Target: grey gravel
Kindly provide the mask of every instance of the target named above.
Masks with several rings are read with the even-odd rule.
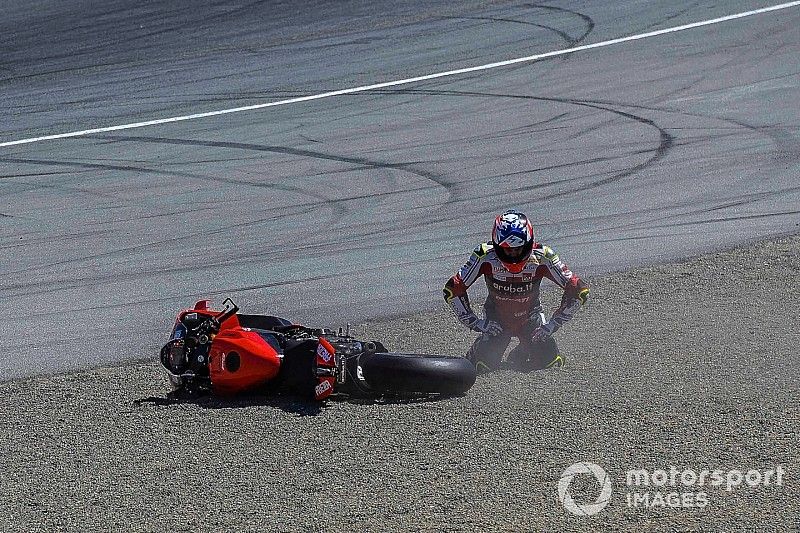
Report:
[[[0,531],[580,531],[605,530],[666,531],[797,530],[800,513],[798,422],[800,416],[797,311],[800,237],[791,237],[673,264],[591,279],[592,301],[558,337],[569,364],[563,369],[523,374],[503,371],[481,377],[465,397],[425,402],[330,402],[320,407],[288,399],[247,398],[225,401],[210,398],[178,403],[166,399],[168,388],[155,361],[59,376],[1,383],[4,404],[0,445]],[[625,504],[624,471],[634,468],[669,468],[766,470],[781,464],[787,473],[781,486],[708,491],[709,505],[703,509],[628,509]],[[460,354],[471,337],[444,311],[357,326],[394,348]],[[559,504],[555,485],[565,467],[577,461],[595,461],[611,473],[615,491],[609,506],[593,517],[573,517]],[[589,477],[579,476],[570,488],[576,499],[592,499],[598,490]]]

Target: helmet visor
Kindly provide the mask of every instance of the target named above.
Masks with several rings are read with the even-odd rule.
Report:
[[[513,261],[514,260],[522,259],[525,254],[525,246],[508,247],[504,246],[503,251],[508,258]]]

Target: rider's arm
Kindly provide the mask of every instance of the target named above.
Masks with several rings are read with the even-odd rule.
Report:
[[[477,280],[487,267],[492,267],[483,260],[490,249],[486,244],[481,244],[474,250],[466,264],[453,276],[448,280],[443,289],[445,301],[449,304],[462,324],[471,329],[475,326],[479,319],[472,309],[467,294],[467,289]]]
[[[556,310],[546,325],[550,333],[554,332],[567,322],[571,320],[588,298],[589,292],[589,286],[570,270],[567,266],[551,248],[543,245],[544,259],[541,264],[546,268],[545,275],[563,289],[561,304]]]

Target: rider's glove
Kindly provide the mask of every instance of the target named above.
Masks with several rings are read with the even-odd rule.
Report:
[[[559,328],[553,321],[549,321],[535,329],[530,339],[534,342],[539,342],[543,341],[552,336],[552,334]]]
[[[474,331],[493,336],[499,335],[503,330],[502,326],[498,323],[494,321],[487,318],[484,318],[474,323],[471,328]]]

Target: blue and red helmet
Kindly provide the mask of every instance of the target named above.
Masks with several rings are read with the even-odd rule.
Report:
[[[534,243],[534,234],[532,225],[525,214],[511,209],[496,217],[492,233],[492,242],[496,254],[505,267],[512,273],[520,273],[525,266],[530,256]]]

